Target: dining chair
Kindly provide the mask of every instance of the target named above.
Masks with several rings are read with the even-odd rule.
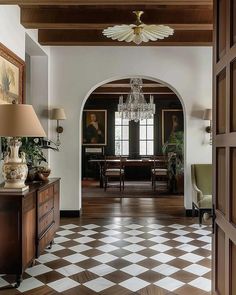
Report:
[[[104,190],[106,191],[108,187],[108,182],[111,180],[119,180],[119,185],[120,191],[124,190],[125,171],[124,170],[123,163],[123,159],[120,155],[119,157],[115,156],[105,156],[104,168],[103,172],[104,184]]]
[[[169,189],[169,182],[168,165],[168,161],[166,157],[167,156],[154,156],[152,157],[153,161],[153,166],[151,172],[151,178],[153,191],[156,191],[156,189],[159,191],[163,192],[167,192]]]

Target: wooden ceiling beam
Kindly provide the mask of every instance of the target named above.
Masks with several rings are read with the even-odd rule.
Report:
[[[41,45],[62,46],[72,45],[77,46],[112,46],[116,45],[123,46],[137,46],[133,43],[114,41],[103,36],[101,30],[50,30],[46,29],[44,30],[39,30],[38,35],[38,40]],[[212,46],[212,31],[198,31],[175,31],[174,35],[159,41],[143,43],[138,46],[202,46]]]
[[[0,4],[17,5],[86,5],[84,6],[93,5],[213,5],[213,0],[0,0]]]
[[[108,87],[103,86],[98,88],[93,92],[97,94],[102,93],[109,93],[107,94],[114,93],[119,94],[125,93],[129,93],[130,91],[130,85],[126,84],[128,85],[125,87],[112,87],[106,86]],[[167,87],[149,87],[146,85],[145,84],[142,88],[142,91],[145,93],[171,93],[172,91]]]
[[[136,20],[132,12],[135,9],[145,10],[145,12],[142,18],[143,22],[147,24],[166,24],[171,26],[176,30],[212,30],[213,14],[211,6],[207,7],[187,6],[152,7],[129,7],[118,6],[110,8],[111,7],[85,7],[81,6],[71,7],[56,7],[44,6],[34,7],[30,6],[24,7],[21,7],[21,23],[25,28],[42,29],[101,29],[118,24],[132,23]]]

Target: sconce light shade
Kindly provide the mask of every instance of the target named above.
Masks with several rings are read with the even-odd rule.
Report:
[[[206,120],[211,121],[212,119],[212,109],[206,109],[204,113],[203,120]]]
[[[45,137],[46,135],[40,122],[32,106],[33,105],[19,104],[2,104],[0,107],[0,136],[7,137]]]
[[[66,118],[65,112],[63,108],[56,108],[52,110],[52,112],[51,119],[54,120],[65,120]]]

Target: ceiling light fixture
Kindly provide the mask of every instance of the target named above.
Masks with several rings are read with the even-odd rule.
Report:
[[[137,122],[141,120],[148,119],[152,118],[155,113],[155,108],[154,99],[152,95],[150,95],[150,101],[148,104],[144,96],[142,89],[142,79],[138,78],[134,78],[130,80],[130,82],[131,90],[127,97],[126,101],[124,103],[123,96],[120,96],[119,101],[118,107],[118,111],[122,119],[128,119],[129,121],[133,120]]]
[[[141,11],[133,11],[133,12],[136,16],[137,17],[136,24],[124,25],[117,25],[113,27],[107,27],[109,28],[103,30],[103,35],[114,40],[129,42],[133,42],[138,45],[143,42],[156,41],[159,39],[163,39],[168,36],[173,35],[174,31],[173,29],[168,26],[162,25],[148,25],[144,24],[141,20],[141,15],[145,12]]]

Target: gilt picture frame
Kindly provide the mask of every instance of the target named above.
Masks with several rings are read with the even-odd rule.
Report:
[[[24,103],[24,84],[25,66],[25,62],[19,57],[0,42],[0,104],[9,104],[13,102],[21,104]]]
[[[90,109],[88,110],[84,110],[83,112],[82,139],[83,145],[90,146],[106,146],[107,144],[107,110]]]
[[[182,109],[163,109],[162,112],[162,145],[164,145],[168,140],[170,145],[171,145],[171,141],[170,139],[171,135],[174,135],[174,133],[182,131],[181,132],[185,131],[184,130],[184,126],[183,111]]]

